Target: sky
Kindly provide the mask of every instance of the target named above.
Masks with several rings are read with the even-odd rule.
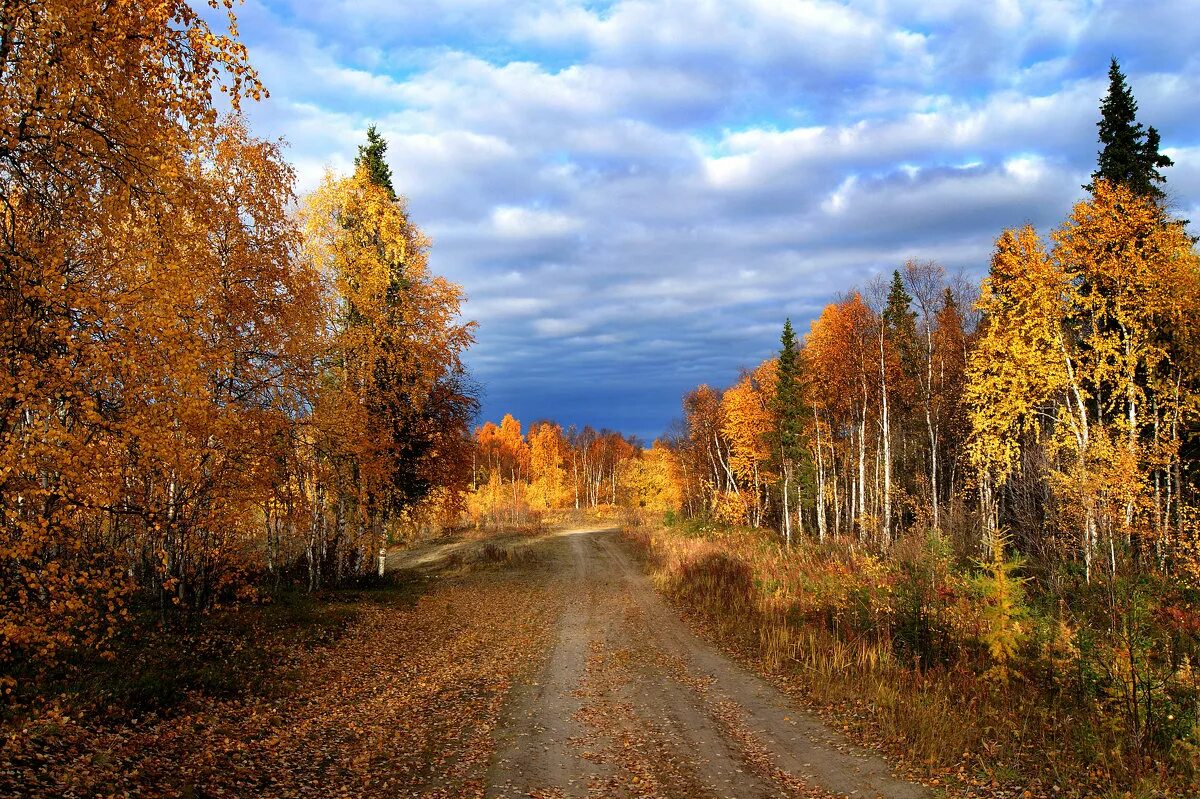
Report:
[[[431,268],[465,287],[464,315],[480,324],[467,363],[484,392],[481,421],[512,413],[526,423],[540,418],[616,429],[651,440],[679,416],[681,395],[701,382],[723,387],[776,351],[785,316],[803,333],[826,303],[915,257],[981,279],[998,233],[1029,222],[1046,234],[1066,216],[1095,165],[1098,109],[1110,56],[1119,57],[1139,104],[1139,121],[1157,127],[1174,167],[1166,171],[1168,194],[1182,216],[1200,221],[1200,15],[1192,2],[1032,2],[688,0],[590,2],[506,0],[250,0],[237,8],[240,35],[271,97],[246,109],[258,136],[286,138],[301,193],[316,187],[327,169],[348,173],[367,125],[375,122],[389,144],[388,159],[413,221],[432,237]]]

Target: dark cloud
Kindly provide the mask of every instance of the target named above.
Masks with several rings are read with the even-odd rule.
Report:
[[[619,428],[651,439],[677,415],[680,394],[699,383],[726,384],[773,352],[785,314],[803,331],[832,297],[917,256],[980,276],[1000,229],[1029,222],[1048,232],[1079,197],[1096,152],[1095,121],[1109,55],[1122,57],[1148,123],[1157,125],[1177,162],[1168,187],[1183,215],[1200,220],[1196,130],[1200,104],[1193,51],[1200,20],[1185,3],[1009,2],[772,2],[768,0],[620,0],[610,3],[437,0],[421,4],[249,0],[241,13],[243,35],[273,97],[250,112],[262,134],[289,138],[302,189],[312,188],[326,168],[347,170],[367,122],[377,122],[390,142],[389,160],[414,218],[434,239],[432,267],[464,285],[471,299],[465,313],[481,323],[469,361],[486,388],[485,413]]]

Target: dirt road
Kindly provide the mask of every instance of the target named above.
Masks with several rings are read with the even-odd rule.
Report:
[[[795,708],[788,699],[696,638],[656,593],[614,529],[565,533],[442,541],[398,551],[389,560],[395,579],[377,590],[331,592],[270,617],[264,608],[239,610],[243,633],[228,632],[206,657],[207,669],[236,669],[235,677],[210,690],[193,681],[174,703],[121,711],[110,698],[101,706],[50,706],[0,730],[0,795],[50,799],[97,796],[297,799],[415,797],[450,799],[493,797],[804,797],[924,797],[922,788],[893,779],[880,759],[858,751]]]
[[[923,787],[895,779],[879,757],[857,750],[820,723],[796,709],[786,697],[694,636],[659,596],[612,529],[561,533],[546,549],[563,581],[564,603],[553,639],[553,648],[540,675],[514,688],[496,734],[496,748],[488,775],[488,796],[581,797],[636,796],[699,797],[853,796],[911,799],[928,795]]]

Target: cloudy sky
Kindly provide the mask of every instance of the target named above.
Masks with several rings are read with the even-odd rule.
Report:
[[[651,439],[677,415],[681,394],[701,381],[723,386],[774,351],[785,315],[802,330],[835,294],[915,257],[980,276],[999,230],[1030,221],[1045,231],[1062,220],[1094,165],[1097,111],[1110,55],[1120,58],[1139,101],[1141,121],[1157,126],[1176,166],[1168,171],[1168,191],[1183,215],[1200,220],[1200,17],[1192,3],[1094,2],[687,0],[593,2],[504,0],[250,0],[239,9],[241,35],[272,96],[249,111],[259,135],[287,138],[303,191],[314,187],[327,167],[347,171],[371,121],[386,135],[396,188],[408,197],[412,217],[435,241],[431,265],[466,288],[466,315],[480,323],[469,365],[485,388],[484,419],[504,414],[615,428]]]

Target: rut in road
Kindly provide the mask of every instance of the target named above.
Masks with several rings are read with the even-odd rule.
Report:
[[[923,787],[894,778],[885,762],[876,755],[856,749],[819,722],[793,707],[788,698],[696,637],[659,598],[649,580],[625,552],[614,530],[575,531],[559,535],[555,556],[565,573],[565,605],[556,630],[556,643],[540,676],[515,690],[496,736],[496,750],[489,772],[488,796],[579,797],[642,796],[687,797],[816,797],[839,796],[915,799],[929,795]]]

